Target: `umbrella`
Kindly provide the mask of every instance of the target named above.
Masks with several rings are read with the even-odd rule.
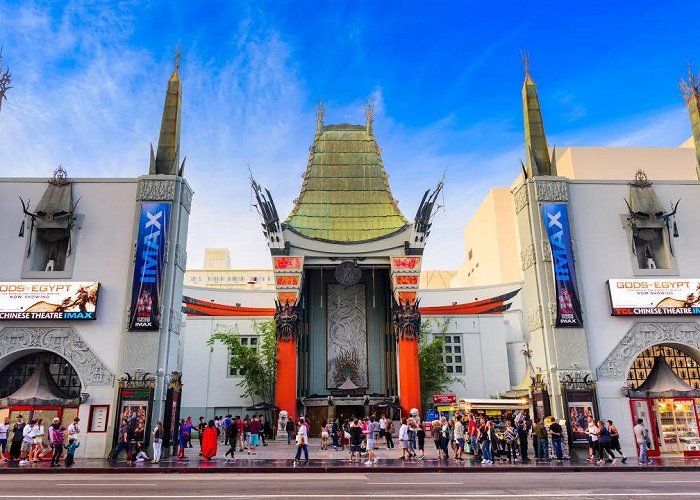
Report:
[[[272,404],[264,402],[261,402],[249,407],[246,408],[246,411],[277,411],[280,409],[279,408]]]

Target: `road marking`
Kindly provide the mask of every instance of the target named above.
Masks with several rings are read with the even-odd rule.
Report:
[[[700,480],[657,480],[653,481],[649,481],[647,482],[654,483],[700,483]]]
[[[421,485],[439,486],[442,485],[462,485],[465,483],[459,482],[445,482],[439,481],[441,482],[369,482],[363,483],[369,485],[398,485],[402,486]]]
[[[685,492],[635,493],[575,493],[571,492],[549,493],[514,494],[505,491],[501,493],[440,494],[440,498],[549,498],[613,498],[620,497],[633,498],[683,497],[698,498],[700,492]],[[405,498],[425,498],[426,494],[363,494],[359,493],[349,494],[308,494],[298,493],[296,494],[229,495],[204,495],[200,494],[194,495],[138,495],[142,499],[267,499],[290,498],[317,498],[321,499],[330,498],[394,498],[400,499]],[[98,495],[39,495],[42,499],[96,498],[133,499],[133,495]],[[36,499],[37,495],[24,495],[8,494],[13,498],[29,498]]]
[[[57,483],[57,486],[119,486],[117,487],[126,486],[158,486],[158,483],[136,483],[132,482],[116,483],[98,483],[95,482],[91,483]]]

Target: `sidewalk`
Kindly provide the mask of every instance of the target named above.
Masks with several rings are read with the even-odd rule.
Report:
[[[219,444],[217,456],[211,461],[206,461],[199,457],[199,444],[193,441],[193,448],[186,449],[186,460],[180,460],[175,457],[161,459],[160,464],[142,463],[128,465],[123,454],[117,462],[104,459],[79,459],[71,469],[64,466],[51,468],[49,462],[36,463],[20,467],[17,462],[3,462],[0,466],[0,474],[9,473],[92,473],[174,473],[225,472],[238,473],[285,472],[452,472],[579,472],[700,471],[700,459],[666,458],[655,459],[652,465],[639,466],[635,456],[630,457],[626,463],[599,465],[577,460],[551,461],[531,461],[525,464],[519,462],[488,465],[477,463],[471,458],[460,461],[438,461],[434,448],[428,449],[424,460],[400,460],[401,451],[397,448],[388,450],[384,447],[377,450],[378,462],[373,465],[364,465],[365,458],[359,463],[348,463],[349,451],[320,450],[320,440],[311,438],[309,448],[309,463],[294,466],[293,460],[297,448],[284,442],[270,442],[267,447],[260,446],[254,455],[237,451],[235,461],[226,461],[223,455],[229,447]]]

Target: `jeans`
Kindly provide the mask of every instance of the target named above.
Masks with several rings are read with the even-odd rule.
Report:
[[[470,445],[472,453],[475,457],[479,455],[479,449],[477,437],[476,435],[472,435],[474,436],[470,436]]]
[[[514,460],[516,457],[516,450],[517,446],[515,442],[511,442],[511,443],[506,442],[505,445],[506,454],[509,460]]]
[[[112,459],[115,460],[117,459],[122,450],[125,450],[127,454],[127,460],[129,460],[129,453],[131,449],[131,447],[130,443],[126,442],[120,441],[115,448],[115,450],[112,456]]]
[[[484,459],[485,460],[491,462],[493,461],[493,457],[491,451],[491,443],[488,441],[484,441],[481,446],[482,451]]]
[[[65,464],[65,465],[69,467],[73,465],[74,463],[74,454],[70,454],[70,453],[66,455]]]
[[[444,456],[443,458],[447,459],[448,457],[448,451],[449,439],[446,437],[441,437],[440,442],[440,448],[442,449]]]
[[[303,449],[304,455],[304,460],[308,462],[308,447],[306,444],[302,444],[304,445],[297,446],[297,450],[295,458],[295,460],[299,460],[301,456],[302,449]]]
[[[393,438],[391,434],[390,433],[386,433],[385,435],[387,448],[391,449],[394,448]]]
[[[562,438],[560,437],[552,437],[552,445],[555,453],[558,460],[562,460],[563,459],[563,455]]]
[[[153,455],[152,460],[158,462],[161,456],[162,440],[157,441],[153,443]]]
[[[639,462],[645,464],[649,462],[647,453],[648,451],[648,447],[646,442],[641,442],[643,443],[639,443]]]
[[[62,443],[60,444],[53,444],[52,466],[53,465],[58,465],[63,451],[63,445]]]
[[[334,432],[333,434],[332,432],[332,443],[334,448],[336,448],[340,447],[340,440],[338,434]]]
[[[548,448],[548,439],[544,438],[539,438],[538,441],[538,458],[543,459],[549,459]]]
[[[0,439],[0,446],[2,455],[4,456],[5,453],[7,448],[7,438],[3,438],[5,439]]]
[[[293,436],[293,432],[291,431],[287,431],[288,443],[289,444],[291,444],[291,441]]]

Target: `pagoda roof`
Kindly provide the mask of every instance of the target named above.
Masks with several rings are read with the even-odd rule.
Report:
[[[629,397],[644,398],[664,398],[687,397],[700,397],[700,390],[694,389],[686,382],[678,376],[668,364],[663,356],[656,356],[654,362],[654,364],[646,379],[637,389],[628,391]]]
[[[385,238],[403,230],[408,226],[408,222],[399,209],[390,189],[387,175],[384,169],[380,151],[370,127],[350,124],[328,125],[319,124],[310,152],[300,194],[293,209],[284,224],[284,228],[310,239],[336,243],[360,243]]]
[[[47,363],[40,363],[36,368],[33,373],[25,382],[22,386],[9,396],[0,400],[0,404],[5,406],[18,405],[41,406],[70,406],[80,404],[80,398],[71,398],[63,394],[51,375]]]

